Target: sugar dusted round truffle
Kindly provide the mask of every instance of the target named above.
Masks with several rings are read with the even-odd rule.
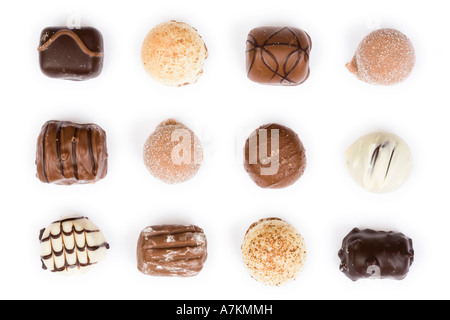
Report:
[[[147,72],[152,78],[161,83],[170,86],[181,86],[191,84],[197,81],[203,71],[203,65],[208,55],[207,47],[196,29],[185,23],[174,21],[170,21],[158,25],[149,32],[144,41],[141,51],[141,56],[144,67]]]
[[[385,28],[374,31],[364,38],[360,44],[351,62],[346,65],[349,71],[354,74],[361,80],[371,84],[382,85],[393,85],[404,81],[411,73],[415,64],[415,51],[412,43],[409,38],[398,30]]]
[[[387,193],[399,189],[406,181],[410,175],[413,169],[412,155],[409,147],[403,139],[394,134],[385,132],[376,132],[364,136],[355,141],[348,149],[346,153],[346,161],[348,172],[355,181],[365,189],[371,192],[380,193]]]
[[[148,138],[144,146],[144,163],[152,175],[158,179],[168,184],[178,184],[189,180],[196,175],[201,165],[203,158],[203,151],[201,143],[199,139],[192,130],[172,119],[169,119],[159,125],[153,133]]]
[[[306,257],[306,246],[303,238],[294,227],[282,220],[277,218],[263,219],[253,224],[249,229],[246,234],[241,248],[243,260],[251,276],[256,280],[266,285],[273,286],[278,286],[294,280],[297,275],[303,268]]]

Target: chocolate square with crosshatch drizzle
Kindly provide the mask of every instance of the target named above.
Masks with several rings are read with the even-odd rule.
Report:
[[[309,61],[309,57],[312,45],[311,39],[307,33],[297,28],[289,27],[260,27],[251,30],[248,36],[246,54],[247,74],[249,79],[255,82],[263,84],[287,86],[293,86],[301,84],[307,80],[310,74]]]
[[[42,128],[38,139],[36,156],[37,176],[43,183],[52,183],[60,185],[65,185],[95,183],[105,177],[107,173],[107,161],[108,157],[106,141],[106,134],[102,128],[94,124],[77,124],[72,122],[62,121],[48,121]]]
[[[47,76],[53,78],[78,81],[91,79],[96,77],[102,72],[104,54],[103,49],[103,39],[101,33],[96,29],[89,27],[84,27],[77,29],[70,29],[63,27],[50,27],[42,31],[38,50],[41,70]]]
[[[154,226],[145,228],[141,233],[138,241],[137,250],[137,258],[138,270],[147,275],[156,276],[183,277],[190,277],[198,275],[202,269],[207,257],[207,242],[206,237],[202,229],[196,226],[166,225]]]

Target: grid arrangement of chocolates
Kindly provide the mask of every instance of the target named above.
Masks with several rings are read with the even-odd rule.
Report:
[[[79,124],[68,121],[51,121],[44,124],[37,141],[36,161],[37,177],[44,183],[66,185],[95,183],[106,177],[108,164],[106,132],[97,124]],[[246,53],[248,79],[263,85],[296,86],[306,81],[310,75],[309,61],[313,42],[307,32],[294,27],[258,27],[248,33]],[[243,263],[253,278],[267,285],[277,286],[293,280],[302,269],[306,258],[305,241],[298,231],[287,222],[277,218],[265,218],[251,225],[244,237],[241,248]],[[141,55],[144,68],[154,80],[164,85],[178,87],[195,83],[203,72],[203,67],[208,55],[208,49],[197,30],[184,22],[170,21],[158,25],[149,32],[142,46]],[[302,177],[307,164],[305,148],[296,132],[282,124],[271,123],[260,126],[248,138],[243,148],[245,172],[261,188],[278,189],[290,187]],[[137,268],[146,275],[188,277],[198,275],[207,259],[207,237],[200,227],[192,225],[159,225],[145,228],[139,237],[137,245]],[[355,229],[343,239],[342,249],[337,253],[341,260],[340,270],[353,281],[365,278],[378,279],[388,278],[401,280],[406,277],[414,258],[412,240],[400,232]],[[412,154],[407,144],[401,137],[389,132],[373,132],[357,139],[347,150],[346,159],[349,175],[368,192],[384,193],[396,190],[406,182],[412,170]],[[104,55],[102,34],[91,26],[72,29],[64,27],[53,27],[42,30],[39,49],[41,71],[48,77],[66,80],[88,80],[101,75]],[[67,217],[40,231],[41,257],[43,268],[55,272],[69,274],[84,272],[102,260],[109,247],[101,231],[87,217]],[[167,184],[179,184],[194,178],[203,163],[203,151],[201,141],[191,129],[173,118],[161,123],[148,138],[143,147],[143,162],[153,177]],[[353,58],[346,66],[359,80],[375,85],[394,85],[406,80],[414,68],[415,60],[414,48],[407,36],[395,29],[379,29],[366,36],[359,45]]]

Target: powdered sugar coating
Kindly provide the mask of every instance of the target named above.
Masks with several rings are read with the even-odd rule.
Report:
[[[144,146],[144,162],[147,168],[154,177],[168,184],[175,184],[182,183],[189,180],[196,175],[201,165],[203,158],[203,151],[201,143],[198,137],[189,129],[185,126],[172,119],[169,119],[159,125],[147,140]]]
[[[271,286],[278,286],[286,283],[294,279],[299,272],[303,269],[306,257],[306,246],[303,238],[294,227],[282,220],[275,218],[261,220],[251,226],[248,231],[244,239],[242,246],[242,254],[243,260],[251,276],[258,281]]]
[[[382,85],[393,85],[401,82],[408,78],[414,68],[415,62],[415,51],[412,43],[407,36],[397,30],[385,28],[377,30],[371,33],[363,39],[358,48],[352,61],[347,64],[347,68],[361,80],[371,84]]]

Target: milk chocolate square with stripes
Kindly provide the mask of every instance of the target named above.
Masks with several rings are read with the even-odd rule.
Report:
[[[309,58],[312,45],[310,36],[304,31],[300,29],[292,27],[260,27],[251,30],[248,36],[246,54],[247,74],[249,79],[257,83],[270,85],[293,86],[298,85],[306,81],[310,75]]]
[[[108,157],[105,131],[97,125],[93,124],[78,124],[66,121],[48,121],[42,128],[37,143],[36,161],[37,171],[37,176],[42,182],[63,185],[81,184],[94,183],[104,178],[107,173],[107,163]]]
[[[196,226],[166,225],[154,226],[145,228],[142,232],[139,238],[137,248],[137,259],[138,269],[144,274],[154,276],[185,277],[189,277],[196,276],[202,270],[207,257],[207,242],[206,237],[202,229]]]
[[[89,27],[84,27],[77,29],[70,29],[63,27],[50,27],[42,31],[38,50],[41,70],[48,77],[61,79],[78,81],[91,79],[96,77],[102,72],[104,54],[103,43],[103,38],[100,32],[96,29]]]

